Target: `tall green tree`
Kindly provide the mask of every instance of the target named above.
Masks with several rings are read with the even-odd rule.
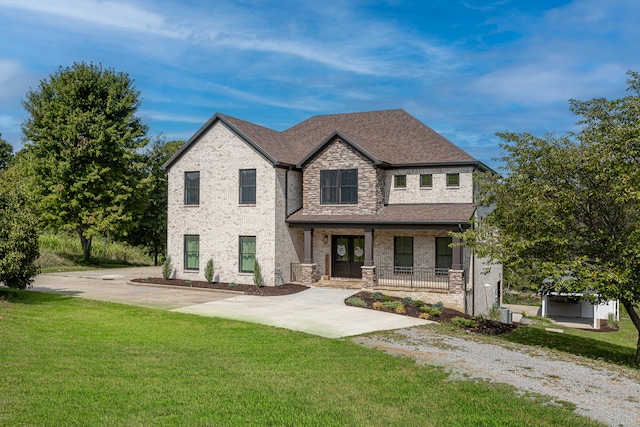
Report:
[[[142,213],[137,219],[136,224],[130,234],[129,243],[146,247],[149,253],[154,259],[154,265],[158,265],[159,257],[166,254],[167,238],[168,183],[166,171],[161,166],[183,145],[184,141],[167,141],[161,137],[157,137],[144,153],[145,170],[149,178],[146,189],[146,204]]]
[[[29,191],[33,194],[41,221],[48,227],[77,233],[81,241],[84,260],[90,260],[92,239],[97,236],[109,235],[125,235],[132,224],[137,211],[142,205],[144,171],[139,150],[147,145],[147,127],[136,114],[140,104],[139,94],[128,74],[97,65],[80,62],[68,67],[60,67],[56,73],[41,81],[37,89],[28,91],[23,104],[29,115],[22,126],[25,142],[31,158],[29,170]]]
[[[0,133],[0,172],[8,167],[13,157],[13,149],[12,145],[7,142],[3,139]]]
[[[561,137],[550,135],[540,138],[532,135],[507,132],[498,135],[507,143],[501,144],[505,152],[501,159],[504,165],[504,177],[484,175],[477,180],[480,205],[495,207],[493,211],[480,221],[478,227],[461,234],[467,243],[475,248],[480,256],[487,256],[500,261],[510,268],[532,267],[539,277],[554,279],[551,289],[590,293],[595,300],[619,300],[640,332],[640,75],[629,71],[628,88],[632,95],[612,100],[601,98],[584,101],[570,100],[571,110],[580,117],[580,130]],[[640,363],[640,334],[636,353],[636,358]]]

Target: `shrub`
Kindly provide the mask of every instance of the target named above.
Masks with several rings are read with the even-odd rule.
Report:
[[[397,307],[402,306],[403,306],[402,302],[398,301],[386,301],[382,303],[385,308],[392,310],[396,310]]]
[[[233,282],[232,282],[228,284],[228,286],[234,288],[238,286],[237,283]]]
[[[372,306],[374,310],[379,310],[383,308],[383,303],[379,301],[375,301]]]
[[[254,285],[258,288],[262,286],[263,286],[264,282],[261,272],[261,268],[259,263],[257,259],[256,258],[254,268],[253,279]]]
[[[171,276],[173,271],[173,267],[171,259],[170,255],[169,257],[168,255],[164,262],[162,268],[162,275],[164,280],[168,280]]]
[[[444,304],[440,301],[436,303],[431,306],[441,311],[445,309]]]
[[[385,295],[381,292],[377,291],[371,294],[371,298],[374,299],[379,300],[383,298],[384,296]]]
[[[391,297],[386,295],[383,295],[382,299],[384,302],[388,302],[391,301]]]
[[[408,305],[414,305],[414,300],[410,297],[408,296],[403,298],[403,302],[405,306]]]
[[[461,317],[455,317],[450,321],[456,325],[463,327],[468,328],[476,327],[477,325],[475,321],[474,320]]]
[[[432,316],[429,313],[425,312],[421,313],[418,317],[421,319],[423,319],[427,320]]]
[[[185,283],[187,285],[191,286],[193,282],[191,281],[193,280],[185,280],[184,284]]]
[[[346,302],[349,305],[360,307],[364,307],[366,305],[365,301],[358,297],[350,297],[352,298],[348,298]]]
[[[430,318],[432,316],[438,316],[441,314],[441,310],[438,309],[434,307],[424,306],[420,307],[420,309],[425,313],[429,314]]]
[[[619,322],[616,320],[614,315],[612,314],[614,313],[609,313],[608,316],[608,326],[617,330],[619,329]]]
[[[489,310],[488,315],[489,319],[494,320],[498,320],[500,317],[500,310],[498,306],[494,304]]]
[[[400,305],[395,308],[395,312],[399,314],[406,314],[406,309],[404,305]]]
[[[206,280],[208,284],[211,284],[213,280],[214,274],[214,263],[212,259],[209,259],[204,270],[204,275]]]
[[[419,300],[414,300],[413,302],[414,306],[418,307],[419,308],[425,305],[425,303],[423,301]]]

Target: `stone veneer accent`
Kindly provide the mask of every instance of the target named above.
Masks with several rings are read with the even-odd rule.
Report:
[[[317,281],[317,264],[301,264],[301,284],[306,286],[310,286]]]
[[[361,266],[362,273],[362,277],[363,283],[362,285],[363,289],[370,289],[374,288],[377,284],[377,278],[375,268],[375,266]]]
[[[382,208],[384,200],[384,172],[374,167],[373,163],[367,159],[346,143],[337,137],[333,142],[327,145],[306,167],[303,174],[303,208],[305,214],[313,215],[376,214]],[[320,170],[338,170],[341,169],[358,169],[358,204],[320,205]]]

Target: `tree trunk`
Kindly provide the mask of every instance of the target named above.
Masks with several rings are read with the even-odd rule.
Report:
[[[640,316],[636,310],[635,305],[625,300],[621,300],[622,303],[631,319],[631,320],[639,334],[637,343],[636,354],[636,361],[640,364]]]
[[[158,249],[157,245],[154,245],[154,266],[158,266]]]
[[[80,238],[83,252],[83,261],[88,263],[90,261],[91,257],[91,250],[92,238],[87,238],[84,234],[82,230],[77,230],[77,232]]]

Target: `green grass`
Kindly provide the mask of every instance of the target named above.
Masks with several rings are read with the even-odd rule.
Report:
[[[638,333],[625,310],[621,307],[621,319],[619,323],[619,330],[614,332],[601,332],[576,329],[548,323],[542,324],[536,324],[524,327],[518,327],[513,333],[500,336],[500,339],[522,344],[547,348],[596,360],[600,360],[634,368],[639,368],[635,358],[635,354],[638,337]],[[562,334],[544,330],[551,327],[564,330]]]
[[[570,404],[551,404],[548,399],[532,395],[523,395],[508,386],[452,379],[439,368],[418,365],[409,359],[399,358],[343,340],[326,339],[301,333],[252,324],[31,292],[0,289],[0,425],[166,425],[379,426],[496,426],[529,425],[587,426],[597,424],[575,414]]]
[[[104,239],[94,239],[92,246],[92,260],[89,264],[82,261],[82,251],[79,238],[75,235],[61,233],[43,232],[39,237],[39,244],[40,256],[37,263],[43,273],[51,272],[87,270],[99,268],[109,268],[128,267],[134,265],[152,265],[152,258],[141,248],[134,247],[122,242],[108,241],[105,248]]]

